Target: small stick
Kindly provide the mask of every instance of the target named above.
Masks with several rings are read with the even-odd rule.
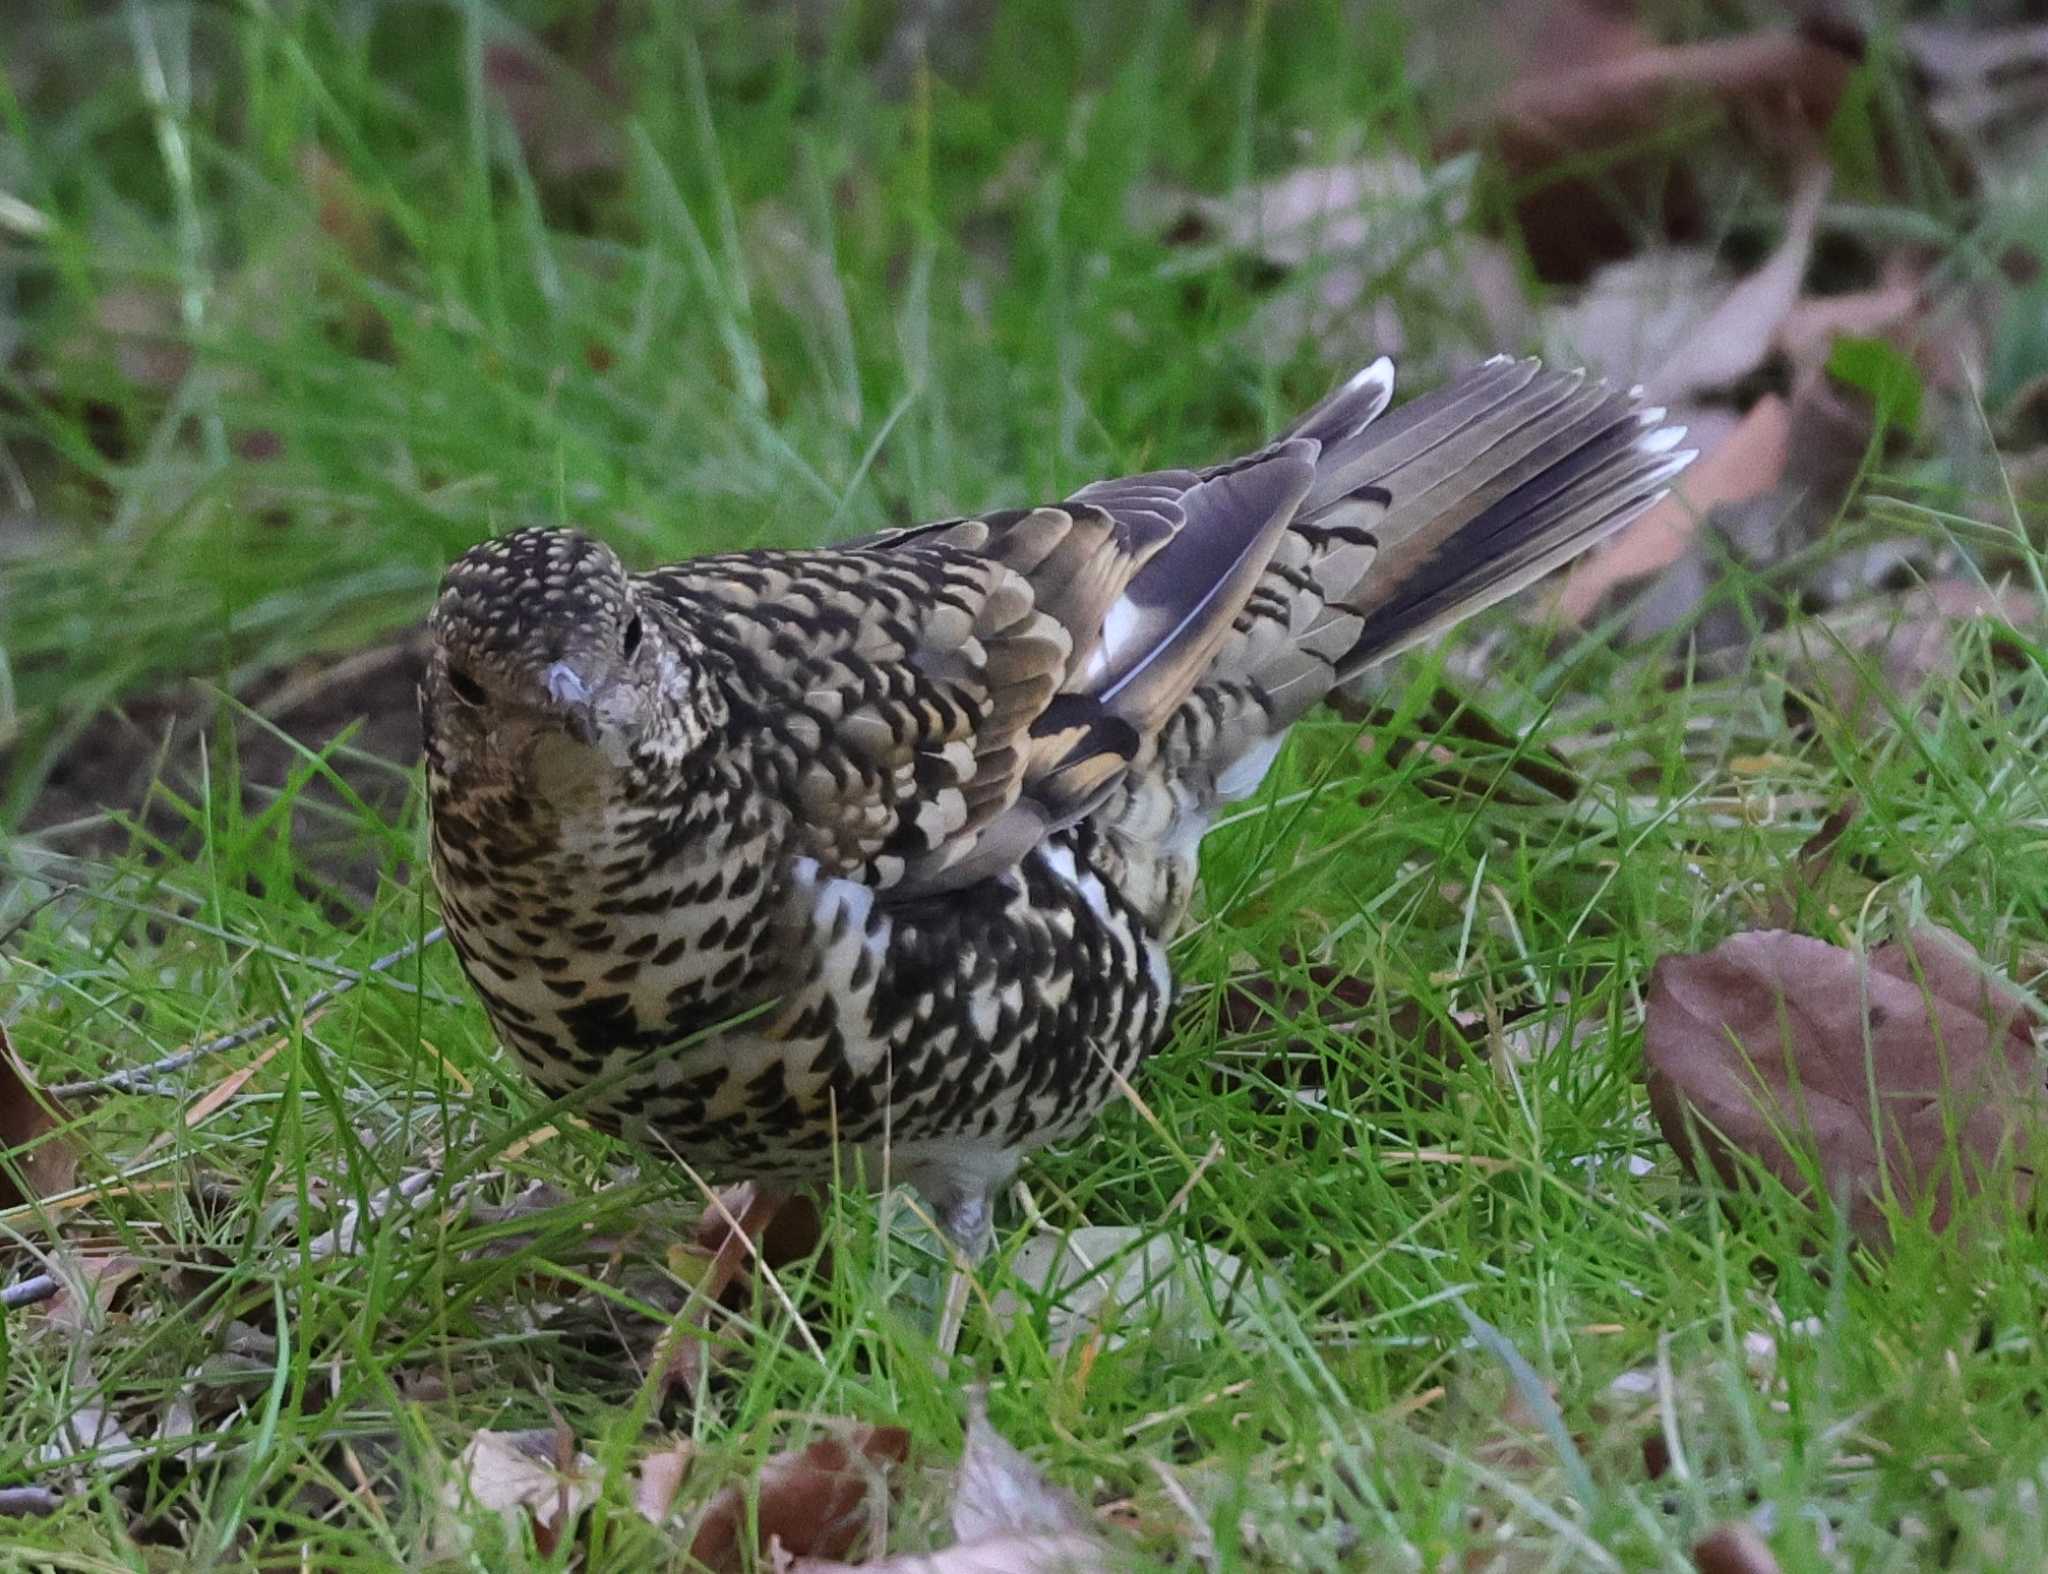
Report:
[[[373,961],[366,967],[309,996],[296,1012],[289,1010],[275,1012],[243,1028],[180,1051],[149,1064],[110,1074],[106,1077],[58,1085],[45,1090],[50,1097],[62,1099],[109,1092],[165,1091],[152,1083],[152,1078],[179,1070],[202,1058],[235,1049],[286,1026],[294,1017],[306,1017],[370,979],[446,938],[446,925],[437,925],[422,937]]]
[[[0,1309],[13,1310],[54,1298],[63,1286],[53,1274],[42,1273],[0,1288]]]

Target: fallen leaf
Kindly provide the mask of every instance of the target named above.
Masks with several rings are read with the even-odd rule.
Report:
[[[694,1444],[686,1439],[651,1452],[642,1458],[635,1475],[633,1490],[633,1505],[637,1512],[656,1526],[664,1525],[669,1518],[675,1497],[694,1462],[696,1451]]]
[[[2030,1022],[2010,989],[1989,980],[1971,950],[1952,934],[1923,929],[1866,957],[1816,939],[1776,930],[1737,934],[1709,953],[1661,958],[1651,976],[1645,1023],[1646,1082],[1660,1129],[1692,1170],[1707,1161],[1733,1186],[1745,1154],[1794,1192],[1808,1194],[1814,1169],[1826,1194],[1846,1203],[1852,1228],[1873,1246],[1888,1238],[1882,1202],[1889,1196],[1909,1215],[1924,1206],[1937,1229],[1948,1224],[1960,1200],[2000,1183],[2022,1205],[2032,1189],[2033,1149],[2048,1131],[2048,1108]]]
[[[1833,864],[1843,836],[1862,812],[1861,800],[1852,793],[1826,817],[1823,822],[1801,847],[1783,887],[1774,894],[1769,902],[1770,928],[1788,929],[1798,917],[1802,903],[1816,898],[1827,875]]]
[[[352,1255],[357,1249],[366,1226],[382,1222],[389,1216],[415,1211],[431,1199],[440,1176],[438,1169],[426,1168],[407,1173],[400,1180],[371,1195],[366,1202],[349,1201],[341,1208],[338,1224],[309,1240],[305,1249],[312,1260]],[[467,1187],[459,1184],[452,1194],[461,1196]]]
[[[1958,21],[1916,20],[1898,28],[1899,42],[1930,83],[1929,119],[1967,143],[1985,172],[1987,185],[2024,183],[2036,178],[2048,128],[2048,27],[2038,24],[1998,28],[1963,22],[1958,12]]]
[[[1796,366],[1817,366],[1824,363],[1835,340],[1844,337],[1895,337],[1915,324],[1925,302],[1919,272],[1898,258],[1888,258],[1881,266],[1882,283],[1874,289],[1799,299],[1785,314],[1777,333],[1777,345]]]
[[[1195,1342],[1217,1329],[1209,1314],[1211,1307],[1225,1320],[1272,1287],[1269,1276],[1250,1271],[1239,1258],[1216,1247],[1201,1246],[1140,1226],[1089,1226],[1069,1231],[1039,1233],[1018,1248],[1008,1263],[1014,1279],[1029,1287],[1031,1300],[1047,1304],[1048,1351],[1060,1360],[1081,1340],[1100,1335],[1107,1349],[1116,1349],[1138,1334],[1150,1343]],[[1027,1297],[1005,1288],[992,1299],[993,1316],[1005,1327],[1027,1312]]]
[[[1819,687],[1831,698],[1836,715],[1851,729],[1864,729],[1883,721],[1896,703],[1915,710],[1929,682],[1958,672],[1958,638],[1969,624],[1985,621],[2017,630],[2042,624],[2048,611],[2033,592],[2013,587],[1997,589],[1953,577],[1922,585],[1824,621],[1801,640]]]
[[[314,201],[317,225],[357,267],[368,270],[377,260],[380,221],[376,203],[346,163],[339,161],[316,142],[305,142],[298,149],[293,160],[301,187]]]
[[[1477,146],[1489,148],[1519,191],[1516,219],[1540,277],[1552,283],[1579,283],[1601,262],[1628,255],[1640,246],[1640,226],[1629,215],[1660,213],[1667,237],[1697,231],[1699,200],[1682,163],[1664,154],[1629,157],[1641,142],[1667,129],[1689,104],[1718,104],[1740,128],[1759,127],[1758,143],[1768,156],[1812,141],[1833,115],[1856,64],[1852,52],[1824,39],[1785,34],[1761,34],[1666,47],[1632,47],[1642,36],[1612,27],[1574,59],[1534,61],[1499,98],[1483,107],[1436,144],[1439,157]]]
[[[1815,164],[1803,171],[1787,211],[1782,240],[1766,262],[1730,291],[1683,336],[1670,355],[1644,378],[1645,390],[1652,399],[1673,400],[1698,391],[1732,384],[1758,367],[1772,348],[1787,317],[1797,301],[1812,251],[1821,209],[1833,178],[1827,165]]]
[[[88,1337],[103,1327],[123,1286],[143,1269],[140,1260],[121,1251],[76,1251],[66,1247],[52,1254],[51,1267],[62,1288],[43,1304],[42,1316],[44,1323],[78,1339]]]
[[[1485,353],[1526,336],[1530,308],[1517,266],[1507,248],[1468,230],[1473,160],[1453,161],[1428,171],[1410,157],[1391,154],[1347,163],[1300,168],[1220,199],[1161,193],[1134,216],[1184,243],[1207,241],[1212,249],[1251,255],[1289,279],[1259,308],[1246,339],[1268,355],[1313,340],[1325,356],[1401,354],[1412,336],[1404,329],[1396,294],[1436,301],[1462,291],[1480,306],[1486,342],[1455,345],[1433,330],[1427,351],[1449,357],[1461,349]],[[1425,381],[1435,368],[1432,361],[1409,358],[1403,376]]]
[[[979,1388],[970,1391],[967,1436],[956,1481],[952,1517],[955,1545],[932,1553],[899,1555],[857,1564],[805,1558],[791,1565],[791,1574],[841,1574],[857,1568],[871,1574],[1092,1574],[1122,1567],[1079,1502],[1047,1481],[1034,1465],[996,1431],[987,1418],[984,1393]]]
[[[1565,364],[1586,364],[1618,383],[1641,383],[1650,399],[1673,406],[1736,383],[1763,364],[1800,295],[1830,177],[1824,164],[1804,171],[1789,207],[1780,243],[1760,267],[1740,279],[1729,279],[1710,253],[1681,247],[1651,250],[1601,269],[1574,301],[1550,315],[1545,335],[1548,357]]]
[[[106,1325],[121,1288],[141,1271],[141,1261],[124,1253],[99,1251],[76,1252],[66,1247],[53,1253],[49,1265],[62,1286],[58,1294],[43,1303],[39,1326],[55,1331],[65,1347],[70,1409],[53,1434],[35,1451],[38,1461],[49,1465],[81,1454],[91,1458],[65,1472],[78,1480],[115,1475],[150,1457],[109,1406],[93,1357],[97,1338]]]
[[[63,1106],[42,1091],[14,1050],[4,1025],[0,1025],[0,1211],[68,1191],[74,1182],[80,1154],[69,1139],[57,1133],[72,1119]]]
[[[1845,397],[1830,378],[1816,372],[1795,385],[1787,410],[1782,467],[1773,486],[1751,496],[1716,503],[1695,530],[1685,552],[1649,585],[1637,601],[1624,639],[1630,644],[1650,641],[1691,620],[1693,646],[1699,654],[1747,649],[1760,621],[1771,628],[1784,621],[1793,602],[1812,591],[1830,570],[1825,566],[1804,583],[1768,585],[1748,592],[1741,604],[1728,597],[1710,601],[1710,593],[1736,563],[1761,574],[1814,541],[1835,520],[1861,475],[1873,428],[1873,411],[1868,399]]]
[[[92,312],[101,343],[112,351],[117,370],[124,380],[151,393],[166,393],[178,387],[196,359],[188,338],[183,334],[175,293],[169,289],[128,283],[99,293]]]
[[[682,1315],[663,1334],[653,1358],[665,1392],[694,1393],[721,1350],[705,1337],[718,1309],[752,1284],[755,1268],[771,1272],[810,1255],[822,1241],[822,1219],[813,1197],[771,1191],[750,1182],[719,1191],[699,1219],[693,1242],[670,1251],[670,1270],[688,1287],[689,1301]]]
[[[433,1541],[439,1557],[461,1556],[472,1544],[474,1533],[469,1514],[477,1508],[499,1517],[518,1546],[517,1526],[523,1520],[531,1529],[535,1545],[543,1557],[550,1557],[584,1510],[599,1499],[602,1475],[596,1460],[576,1447],[575,1440],[563,1426],[519,1431],[480,1430],[463,1450],[442,1488]]]
[[[985,1393],[977,1388],[968,1393],[969,1419],[951,1517],[956,1537],[964,1543],[1011,1533],[1093,1534],[1093,1521],[1070,1495],[1051,1485],[1037,1468],[996,1430],[988,1418]]]
[[[501,41],[485,46],[483,79],[502,105],[527,159],[537,175],[550,182],[567,183],[617,174],[624,162],[624,143],[615,123],[618,84],[608,51],[593,55],[584,71],[575,70],[541,48]]]
[[[765,1557],[775,1542],[791,1557],[842,1558],[881,1522],[891,1468],[906,1462],[911,1439],[907,1430],[892,1426],[850,1425],[837,1436],[822,1437],[803,1449],[776,1454],[763,1465],[753,1488],[758,1555]],[[700,1514],[691,1542],[689,1556],[717,1574],[747,1567],[746,1544],[749,1522],[746,1487],[733,1483],[721,1489]]]
[[[1692,1554],[1697,1574],[1779,1574],[1780,1564],[1762,1534],[1747,1521],[1733,1521],[1717,1527],[1694,1545]]]
[[[1763,496],[1776,486],[1785,469],[1789,451],[1790,413],[1784,399],[1770,393],[1758,400],[1725,439],[1706,452],[1676,479],[1671,492],[1600,550],[1576,561],[1543,618],[1572,627],[1585,625],[1610,592],[1668,568],[1683,556],[1700,521],[1714,508]]]

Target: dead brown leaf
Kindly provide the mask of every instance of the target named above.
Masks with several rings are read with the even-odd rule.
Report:
[[[633,1489],[633,1504],[636,1510],[653,1525],[661,1526],[667,1523],[677,1493],[692,1467],[696,1452],[694,1444],[685,1438],[665,1448],[655,1450],[643,1457],[636,1472]]]
[[[1958,13],[1954,21],[1917,20],[1899,28],[1900,43],[1930,83],[1928,113],[1934,122],[1969,145],[1980,164],[1986,166],[1987,185],[2002,180],[2018,183],[2031,179],[2048,144],[2048,25],[1989,28]]]
[[[1702,654],[1747,648],[1760,618],[1773,628],[1786,617],[1791,598],[1807,586],[1783,585],[1770,594],[1754,591],[1743,604],[1709,602],[1710,594],[1734,562],[1764,572],[1814,541],[1831,524],[1853,491],[1869,447],[1875,418],[1871,401],[1844,393],[1830,377],[1816,373],[1795,385],[1787,413],[1783,466],[1775,485],[1751,497],[1718,503],[1701,523],[1681,557],[1658,576],[1638,600],[1625,637],[1631,644],[1651,640],[1692,619],[1694,647]]]
[[[1700,390],[1730,385],[1756,369],[1768,355],[1798,298],[1812,251],[1822,205],[1833,180],[1826,164],[1814,163],[1802,172],[1787,212],[1784,236],[1767,261],[1730,291],[1682,337],[1669,356],[1644,379],[1646,391],[1652,398],[1669,401]]]
[[[0,1209],[9,1209],[69,1190],[74,1182],[80,1154],[69,1138],[56,1134],[72,1119],[62,1105],[42,1092],[14,1050],[4,1025],[0,1025]]]
[[[1542,34],[1556,34],[1554,45],[1527,49],[1515,81],[1437,143],[1439,157],[1477,147],[1489,148],[1518,189],[1516,221],[1539,277],[1551,283],[1582,283],[1598,266],[1635,253],[1643,239],[1634,215],[1658,214],[1666,240],[1690,240],[1702,231],[1700,195],[1685,161],[1637,150],[1693,106],[1718,106],[1764,157],[1799,156],[1832,115],[1855,66],[1853,51],[1819,38],[1768,34],[1656,48],[1630,18],[1605,17],[1592,26],[1569,25],[1584,4],[1550,6]]]
[[[814,1197],[771,1191],[749,1182],[721,1191],[706,1208],[697,1225],[695,1240],[670,1252],[670,1269],[688,1286],[689,1302],[684,1314],[664,1332],[653,1359],[662,1376],[663,1392],[693,1393],[720,1352],[705,1336],[721,1305],[731,1305],[752,1286],[756,1269],[774,1272],[811,1254],[822,1242],[822,1219]]]
[[[1854,64],[1843,51],[1824,42],[1788,34],[1760,34],[1683,45],[1623,51],[1575,70],[1568,69],[1519,81],[1493,110],[1493,125],[1511,166],[1533,173],[1565,154],[1613,146],[1666,124],[1687,95],[1727,103],[1749,102],[1787,107],[1818,132],[1834,111]]]
[[[1853,1229],[1873,1246],[1887,1239],[1883,1202],[1893,1198],[1907,1215],[1924,1206],[1936,1228],[1945,1227],[1963,1199],[2000,1185],[2021,1205],[2032,1191],[2034,1150],[2048,1133],[2048,1089],[2043,1088],[2032,1024],[2009,987],[1991,980],[1971,950],[1953,934],[1925,928],[1866,957],[1816,939],[1776,930],[1737,934],[1708,954],[1664,957],[1652,972],[1645,1022],[1646,1075],[1653,1111],[1666,1137],[1695,1172],[1707,1161],[1732,1186],[1746,1154],[1793,1191],[1807,1194],[1815,1170],[1827,1195],[1845,1202]]]
[[[599,1498],[602,1475],[595,1458],[579,1450],[565,1426],[522,1431],[479,1430],[464,1449],[442,1490],[433,1543],[439,1556],[458,1556],[470,1546],[473,1534],[466,1515],[473,1508],[495,1513],[512,1529],[522,1520],[530,1526],[536,1548],[543,1557],[550,1557],[584,1511]]]
[[[1762,1534],[1748,1521],[1732,1521],[1716,1528],[1695,1544],[1692,1554],[1697,1574],[1779,1574],[1780,1564]]]
[[[141,1271],[142,1263],[123,1252],[74,1251],[64,1246],[52,1254],[49,1267],[62,1286],[58,1294],[43,1304],[39,1326],[55,1331],[65,1346],[70,1409],[54,1433],[37,1451],[37,1460],[48,1465],[75,1455],[90,1455],[90,1464],[73,1467],[68,1473],[81,1478],[89,1471],[99,1476],[118,1474],[148,1456],[108,1404],[93,1358],[97,1337],[106,1325],[121,1288]]]
[[[952,1517],[955,1545],[932,1553],[898,1555],[860,1564],[806,1559],[794,1563],[790,1574],[843,1574],[856,1568],[875,1574],[1100,1574],[1120,1566],[1089,1515],[1071,1496],[1050,1484],[1034,1465],[997,1432],[987,1418],[984,1395],[977,1388],[969,1394],[970,1420],[956,1483]]]
[[[843,1558],[883,1522],[891,1469],[908,1460],[910,1433],[895,1426],[849,1425],[837,1436],[822,1437],[804,1448],[775,1455],[762,1466],[753,1490],[759,1556],[766,1557],[774,1543],[797,1558]],[[720,1490],[698,1517],[689,1555],[711,1571],[737,1571],[745,1567],[749,1519],[746,1487],[734,1483]]]
[[[182,382],[196,358],[179,319],[176,297],[170,289],[141,284],[126,284],[103,291],[94,302],[94,323],[99,344],[110,350],[122,379],[151,393],[168,393]]]
[[[1406,155],[1390,154],[1348,162],[1299,168],[1219,199],[1168,192],[1148,196],[1135,219],[1152,223],[1181,243],[1209,243],[1256,258],[1289,282],[1261,304],[1246,337],[1262,353],[1311,341],[1331,359],[1404,353],[1412,339],[1389,279],[1408,297],[1471,299],[1484,323],[1481,337],[1461,346],[1447,342],[1439,324],[1426,340],[1424,358],[1404,360],[1403,377],[1426,380],[1435,368],[1428,356],[1487,353],[1528,336],[1530,307],[1515,260],[1501,243],[1471,234],[1464,220],[1470,205],[1469,164],[1427,170]]]
[[[1833,865],[1842,837],[1862,812],[1861,800],[1852,794],[1833,810],[1802,846],[1790,870],[1784,886],[1773,895],[1768,905],[1770,929],[1788,929],[1796,920],[1803,902],[1815,898]]]
[[[483,71],[485,82],[500,101],[531,167],[542,180],[563,183],[616,174],[624,163],[625,143],[615,123],[619,85],[609,50],[594,52],[578,71],[541,46],[499,41],[485,47]]]
[[[1921,273],[1903,257],[1890,257],[1880,264],[1881,283],[1871,289],[1799,299],[1785,314],[1776,334],[1777,346],[1796,367],[1817,369],[1824,364],[1836,338],[1847,336],[1909,340],[1924,304]]]
[[[51,1267],[62,1288],[43,1305],[43,1322],[77,1339],[90,1336],[104,1324],[122,1287],[143,1269],[139,1259],[120,1251],[90,1250],[76,1251],[66,1247],[53,1254]]]

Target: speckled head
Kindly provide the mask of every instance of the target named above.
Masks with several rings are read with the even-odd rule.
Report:
[[[522,770],[539,742],[563,737],[622,763],[666,712],[663,694],[678,697],[689,687],[672,644],[612,549],[575,530],[531,528],[472,547],[448,569],[429,622],[433,647],[421,699],[430,738],[447,765],[505,763]]]

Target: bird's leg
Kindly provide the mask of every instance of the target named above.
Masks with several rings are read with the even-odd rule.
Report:
[[[934,1336],[942,1369],[952,1356],[962,1327],[971,1286],[972,1271],[986,1251],[987,1242],[993,1235],[983,1222],[981,1250],[973,1250],[947,1223],[942,1226],[950,1244],[954,1247],[953,1259],[947,1275],[947,1286]]]
[[[973,1269],[986,1259],[994,1241],[993,1181],[981,1176],[950,1176],[943,1183],[919,1185],[933,1206],[935,1221],[952,1249],[952,1262],[935,1337],[942,1361],[951,1358],[964,1320]]]
[[[939,1215],[938,1223],[961,1257],[970,1265],[977,1265],[986,1258],[993,1243],[993,1198],[985,1190],[956,1197]]]

